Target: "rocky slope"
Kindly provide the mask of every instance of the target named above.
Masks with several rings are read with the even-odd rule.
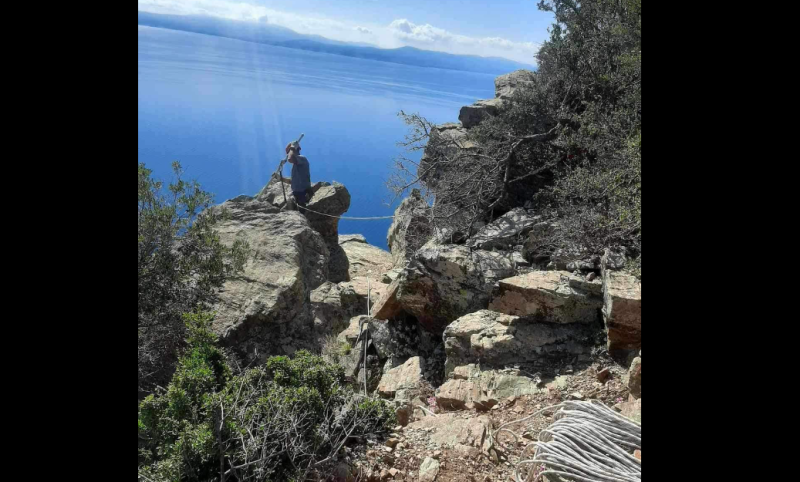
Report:
[[[528,441],[486,448],[486,433],[501,422],[523,417],[538,408],[569,397],[603,400],[631,418],[641,420],[641,281],[623,271],[624,259],[612,251],[593,259],[562,261],[558,256],[534,264],[524,256],[528,239],[549,226],[527,208],[517,208],[457,242],[435,235],[425,219],[426,203],[417,192],[402,202],[387,236],[390,252],[368,245],[361,235],[338,235],[338,218],[349,208],[350,196],[344,185],[317,182],[308,207],[321,214],[287,210],[279,180],[273,178],[255,197],[241,196],[220,205],[232,214],[218,229],[224,244],[247,239],[254,252],[242,275],[227,282],[219,294],[214,329],[243,363],[259,362],[274,354],[290,354],[303,347],[318,352],[331,340],[345,349],[339,359],[350,381],[393,403],[400,425],[388,441],[372,440],[367,451],[349,447],[333,480],[506,480]],[[488,116],[533,74],[522,71],[497,78],[497,99],[462,108],[461,125],[442,126],[437,135],[458,135]],[[547,414],[530,420],[530,434],[547,425]]]

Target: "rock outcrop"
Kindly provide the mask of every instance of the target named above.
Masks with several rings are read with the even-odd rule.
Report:
[[[453,372],[454,377],[448,380],[437,389],[436,394],[437,404],[446,409],[458,410],[475,408],[482,411],[489,410],[501,400],[514,396],[529,395],[543,391],[538,386],[538,381],[518,374],[511,370],[483,370],[476,365],[472,364],[460,367]]]
[[[344,185],[337,183],[330,184],[324,183],[315,191],[307,205],[308,211],[303,211],[310,224],[324,239],[330,253],[329,270],[329,281],[336,282],[349,280],[349,264],[347,256],[343,248],[339,245],[338,232],[338,217],[345,213],[349,209],[350,201],[350,194]]]
[[[350,280],[356,277],[369,277],[379,283],[381,283],[383,274],[393,269],[393,259],[391,253],[372,245],[368,244],[362,235],[339,235],[338,243],[343,249],[347,258],[349,265],[348,271]]]
[[[498,281],[515,273],[513,262],[499,253],[479,250],[474,250],[462,245],[426,246],[415,253],[413,260],[403,274],[397,280],[396,300],[405,312],[416,317],[425,328],[434,333],[439,333],[452,321],[464,315],[487,307]]]
[[[623,356],[632,350],[641,349],[641,282],[631,275],[620,271],[615,271],[607,267],[608,258],[604,255],[602,272],[603,284],[603,299],[602,314],[608,337],[608,351],[613,355]]]
[[[468,240],[467,245],[472,247],[489,250],[494,248],[508,250],[525,242],[526,234],[540,221],[541,217],[532,215],[522,208],[516,208],[495,220],[482,228],[473,236]]]
[[[274,207],[281,208],[285,206],[284,195],[288,198],[292,197],[291,184],[291,178],[283,178],[283,186],[281,186],[281,179],[277,176],[273,175],[270,180],[255,197],[259,201],[273,205]]]
[[[339,333],[348,326],[348,321],[354,316],[365,311],[366,306],[360,302],[361,298],[352,287],[344,283],[337,284],[327,281],[310,293],[310,303],[314,318],[314,325],[315,335],[318,340],[327,335]]]
[[[387,238],[387,243],[390,249],[394,267],[404,267],[411,255],[426,242],[431,235],[431,228],[426,217],[428,206],[418,190],[414,189],[409,197],[403,200],[395,212],[395,217],[388,231]]]
[[[357,276],[346,282],[340,282],[339,285],[342,289],[351,290],[356,294],[358,300],[355,314],[368,314],[367,305],[374,307],[376,300],[383,296],[387,289],[387,285],[374,279],[367,278],[362,276]],[[385,317],[375,316],[379,318],[386,319]]]
[[[471,105],[462,107],[459,114],[459,120],[464,128],[470,128],[475,126],[486,119],[497,115],[498,109],[502,103],[502,99],[491,99],[487,100],[480,100]]]
[[[497,77],[495,80],[495,84],[496,98],[503,99],[510,99],[515,91],[520,87],[524,85],[531,85],[534,81],[536,75],[534,72],[526,70],[519,70]]]
[[[599,311],[603,304],[602,292],[603,286],[599,280],[589,281],[584,277],[567,272],[551,271],[536,271],[499,281],[500,293],[489,305],[489,309],[503,313],[551,323],[590,323],[599,322]]]
[[[445,375],[449,376],[456,367],[473,363],[480,363],[482,367],[502,367],[509,364],[531,363],[536,364],[551,358],[564,357],[571,359],[577,355],[589,353],[599,329],[595,326],[580,325],[572,326],[560,324],[532,322],[518,317],[487,310],[483,310],[460,317],[448,326],[444,332],[446,358]]]
[[[488,438],[489,432],[492,428],[492,423],[488,416],[484,415],[469,419],[460,418],[456,414],[450,413],[440,415],[436,417],[426,417],[412,423],[407,427],[411,430],[424,430],[431,433],[429,440],[432,445],[454,448],[460,445],[484,449],[488,449]]]
[[[243,273],[226,281],[219,293],[214,309],[217,313],[212,326],[223,345],[230,347],[245,361],[262,360],[269,355],[294,353],[298,348],[313,348],[313,318],[309,298],[311,291],[323,284],[328,277],[329,251],[321,235],[312,228],[305,217],[297,212],[280,212],[274,206],[248,196],[239,196],[214,209],[225,208],[231,217],[220,222],[215,228],[223,244],[231,245],[238,240],[249,242],[251,254]]]
[[[393,397],[400,399],[409,400],[418,394],[422,386],[423,378],[424,358],[417,356],[409,359],[402,365],[398,366],[387,371],[382,377],[378,386],[378,392],[381,396],[389,398]]]

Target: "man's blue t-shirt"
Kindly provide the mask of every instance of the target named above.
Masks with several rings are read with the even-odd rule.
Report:
[[[295,162],[292,166],[291,173],[291,184],[293,192],[302,192],[311,187],[309,162],[305,156],[296,156]]]

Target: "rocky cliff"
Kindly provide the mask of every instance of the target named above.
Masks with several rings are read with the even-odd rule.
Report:
[[[279,179],[272,179],[255,197],[239,196],[220,205],[232,215],[218,227],[223,243],[246,240],[254,251],[242,275],[228,281],[218,295],[214,328],[222,340],[244,363],[258,362],[273,354],[290,354],[301,348],[319,352],[332,337],[345,349],[340,361],[351,381],[395,403],[401,425],[432,421],[418,405],[429,407],[431,396],[445,409],[481,411],[514,405],[503,400],[520,396],[545,397],[572,385],[562,377],[584,374],[601,385],[625,378],[624,394],[630,385],[630,401],[617,407],[641,419],[641,281],[621,270],[625,260],[611,251],[600,257],[562,263],[557,256],[540,261],[525,254],[530,238],[549,226],[527,207],[516,208],[458,240],[437,236],[426,219],[427,205],[417,191],[399,205],[387,237],[390,252],[369,245],[361,235],[338,235],[338,218],[349,209],[350,196],[345,185],[317,182],[308,205],[315,212],[297,213],[285,205]],[[462,108],[459,125],[440,126],[434,135],[459,136],[494,113],[533,73],[520,71],[496,79],[497,98]],[[465,454],[486,449],[480,442],[459,439],[456,443]],[[638,355],[628,377],[627,366]],[[475,430],[486,431],[485,420]]]

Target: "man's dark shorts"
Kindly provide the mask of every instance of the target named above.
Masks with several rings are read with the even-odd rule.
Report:
[[[307,194],[308,190],[304,190],[306,191],[298,192],[293,192],[293,195],[295,199],[297,204],[301,206],[306,206],[307,202]]]

